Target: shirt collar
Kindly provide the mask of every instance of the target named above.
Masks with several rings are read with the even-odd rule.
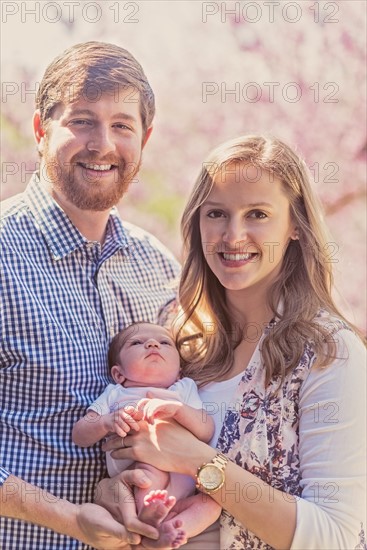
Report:
[[[24,193],[25,200],[39,227],[52,254],[54,260],[59,260],[78,249],[84,247],[89,242],[87,238],[83,236],[57,202],[52,197],[42,185],[37,174],[34,173]],[[128,244],[128,239],[125,231],[120,221],[117,209],[113,208],[108,221],[106,233],[106,241],[111,249],[112,242],[118,248],[127,248]]]

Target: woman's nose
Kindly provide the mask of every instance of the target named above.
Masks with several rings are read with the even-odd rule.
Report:
[[[242,242],[247,240],[247,232],[243,220],[230,220],[225,226],[222,238],[224,243],[229,247],[234,248],[238,247]]]

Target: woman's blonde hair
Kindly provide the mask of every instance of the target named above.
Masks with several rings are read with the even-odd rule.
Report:
[[[269,328],[262,344],[261,352],[266,371],[266,382],[276,375],[280,380],[299,362],[307,342],[311,342],[317,354],[316,365],[327,366],[335,356],[335,343],[332,337],[335,327],[331,322],[325,324],[317,321],[316,316],[323,309],[346,322],[331,298],[332,276],[332,266],[329,249],[331,243],[328,238],[320,204],[311,187],[309,172],[304,162],[289,146],[277,139],[253,135],[248,135],[226,142],[211,153],[204,163],[183,214],[181,226],[184,245],[184,262],[179,291],[179,300],[182,311],[176,320],[177,344],[183,358],[183,375],[192,377],[199,385],[220,379],[229,372],[233,363],[233,350],[243,337],[243,333],[234,325],[225,301],[225,290],[207,264],[202,246],[199,221],[201,207],[212,189],[216,175],[235,163],[248,164],[280,180],[290,204],[291,219],[298,231],[298,240],[291,240],[284,254],[280,273],[269,290],[268,301],[274,316],[278,321]]]

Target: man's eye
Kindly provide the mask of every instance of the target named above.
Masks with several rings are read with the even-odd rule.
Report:
[[[78,125],[82,126],[84,125],[86,126],[91,124],[91,121],[83,119],[75,119],[77,120],[72,120],[70,123],[73,125]]]
[[[115,123],[113,126],[116,128],[124,130],[126,129],[127,130],[131,130],[131,128],[125,124],[121,123]]]

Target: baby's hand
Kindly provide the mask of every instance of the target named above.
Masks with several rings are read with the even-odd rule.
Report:
[[[153,424],[155,419],[160,418],[160,419],[173,418],[177,414],[178,410],[182,407],[182,403],[178,401],[172,400],[170,401],[157,398],[149,398],[150,393],[148,391],[148,398],[141,399],[138,403],[138,408],[143,414],[143,419],[147,421],[148,423]]]
[[[139,426],[137,420],[134,418],[137,416],[135,411],[133,407],[126,407],[125,409],[121,408],[109,414],[103,416],[103,418],[107,432],[111,433],[115,433],[121,437],[125,437],[130,430],[133,429],[139,432]]]

